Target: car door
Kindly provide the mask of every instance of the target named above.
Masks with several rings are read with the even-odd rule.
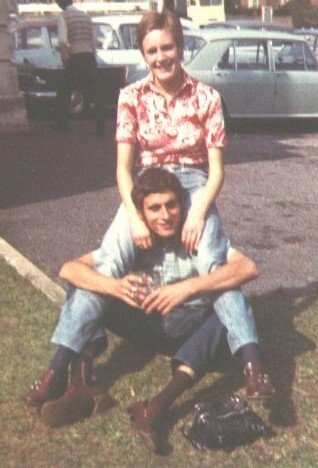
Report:
[[[229,46],[215,66],[213,72],[213,85],[221,94],[225,103],[229,116],[238,117],[270,116],[273,112],[274,107],[275,87],[275,81],[274,74],[270,66],[267,40],[261,39],[237,39],[230,42]]]
[[[15,33],[15,50],[13,56],[13,62],[20,65],[24,64],[42,68],[54,68],[56,65],[56,60],[54,59],[48,37],[46,26],[36,25],[29,25],[26,27],[17,29]]]
[[[275,67],[275,72],[276,88],[274,109],[275,114],[288,117],[299,116],[318,116],[318,73],[316,60],[306,43],[301,41],[281,40],[276,40],[272,42],[272,50]]]

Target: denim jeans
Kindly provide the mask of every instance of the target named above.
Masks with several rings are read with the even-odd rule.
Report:
[[[134,244],[131,235],[128,217],[125,208],[122,203],[113,221],[105,234],[99,254],[100,258],[100,263],[98,270],[106,275],[116,277],[120,277],[126,274],[126,272],[132,270],[137,248]],[[224,233],[216,205],[212,205],[207,213],[205,227],[198,249],[198,254],[193,256],[196,267],[200,275],[206,274],[214,267],[225,262],[229,242]],[[187,214],[193,200],[199,196],[200,188],[206,183],[207,177],[206,172],[202,169],[197,167],[174,165],[168,164],[161,167],[175,174],[181,184],[187,191],[184,207]]]
[[[142,310],[132,308],[108,296],[101,295],[80,289],[73,288],[60,314],[59,320],[52,337],[52,343],[65,346],[78,353],[91,341],[106,336],[105,327],[130,340],[135,335],[138,342],[147,341],[151,344],[159,340],[170,342],[173,337],[167,335],[162,323],[162,317],[156,313],[146,316]],[[197,319],[185,331],[185,336],[178,336],[177,342],[183,342],[174,358],[187,364],[197,373],[209,366],[217,346],[213,340],[218,340],[224,325],[230,327],[227,332],[230,348],[233,354],[243,345],[253,342],[258,342],[252,310],[247,304],[242,293],[238,290],[221,293],[214,301],[213,306],[222,310],[223,320],[211,312],[198,315]]]

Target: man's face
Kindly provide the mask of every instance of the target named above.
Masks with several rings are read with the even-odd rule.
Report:
[[[145,197],[143,201],[143,211],[142,216],[150,231],[158,237],[165,239],[175,236],[179,231],[181,220],[181,206],[175,193],[171,191],[160,193],[152,193]]]

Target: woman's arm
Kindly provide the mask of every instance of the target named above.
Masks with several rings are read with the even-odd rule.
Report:
[[[126,209],[129,220],[132,235],[134,242],[138,247],[146,249],[152,247],[152,239],[149,230],[139,215],[131,197],[131,193],[133,186],[133,179],[132,175],[133,171],[134,143],[118,143],[117,150],[117,181],[121,197]]]
[[[206,184],[201,189],[197,191],[195,199],[192,203],[182,230],[182,242],[188,252],[192,252],[197,248],[204,229],[206,215],[210,207],[215,201],[222,187],[225,174],[224,175],[223,153],[220,148],[208,148],[208,161],[209,165],[208,172],[208,178]]]

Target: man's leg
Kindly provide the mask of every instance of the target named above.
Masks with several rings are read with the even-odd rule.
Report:
[[[160,392],[147,402],[140,402],[131,406],[130,413],[134,427],[152,449],[156,451],[160,450],[161,441],[164,424],[167,420],[169,408],[182,393],[193,385],[196,377],[203,373],[208,367],[214,358],[222,336],[222,333],[225,329],[216,314],[209,314],[204,322],[199,325],[183,343],[172,359],[173,374],[171,379],[168,383]]]
[[[68,372],[68,368],[71,363],[75,363],[79,358],[81,352],[88,343],[100,340],[105,340],[105,332],[100,329],[104,310],[111,302],[111,298],[79,289],[73,289],[61,311],[60,317],[52,337],[52,342],[57,345],[57,349],[49,366],[42,374],[40,378],[36,384],[32,386],[30,390],[21,395],[21,399],[30,406],[40,406],[47,400],[59,397],[64,394],[67,386]]]
[[[57,95],[55,105],[55,120],[54,129],[64,132],[68,132],[70,129],[70,113],[71,97],[73,81],[73,66],[71,62],[72,58],[70,56],[69,62],[63,70],[62,69],[57,79]]]
[[[86,80],[85,85],[87,96],[87,102],[94,103],[94,116],[96,124],[96,135],[101,137],[105,136],[106,112],[105,108],[101,83],[100,77],[98,73],[98,67],[97,69],[96,59],[94,54],[87,54],[85,59],[86,61]]]
[[[268,375],[264,374],[262,369],[261,358],[258,342],[259,342],[252,308],[239,288],[234,290],[224,291],[215,297],[213,304],[214,309],[220,320],[227,329],[227,338],[230,349],[233,355],[237,354],[242,360],[244,371],[247,396],[256,398],[269,397],[274,393]]]
[[[48,401],[42,406],[40,414],[43,421],[51,427],[57,427],[74,422],[83,418],[110,408],[113,404],[112,400],[104,390],[98,387],[83,385],[83,377],[80,372],[76,374],[80,382],[75,381],[73,376],[66,392],[62,397]],[[101,324],[119,335],[138,343],[142,343],[154,345],[160,342],[164,337],[160,327],[160,316],[147,316],[139,309],[133,309],[123,302],[116,300],[111,300],[112,308],[107,304],[103,311]],[[97,338],[93,341],[90,341],[85,347],[85,353],[89,352],[93,344],[96,353]],[[55,342],[66,344],[66,338],[60,335],[54,338]],[[74,346],[71,341],[73,347],[78,349],[78,345]],[[81,328],[79,325],[77,334]],[[64,332],[64,325],[61,330]],[[97,332],[93,335],[96,338]],[[77,361],[80,362],[82,358]]]

